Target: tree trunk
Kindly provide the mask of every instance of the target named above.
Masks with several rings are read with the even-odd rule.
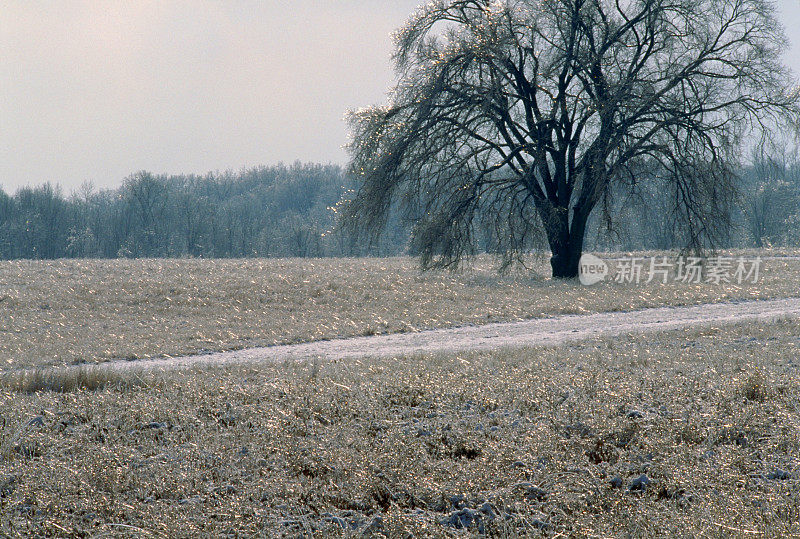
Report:
[[[579,264],[582,253],[588,213],[580,211],[576,208],[573,213],[571,224],[568,218],[568,210],[562,209],[556,213],[557,217],[550,221],[550,226],[546,226],[549,243],[552,251],[551,264],[553,278],[562,279],[576,279],[579,275]]]
[[[552,277],[559,279],[573,279],[579,277],[579,262],[581,255],[581,248],[575,248],[571,241],[561,253],[553,253],[550,261],[552,270]]]

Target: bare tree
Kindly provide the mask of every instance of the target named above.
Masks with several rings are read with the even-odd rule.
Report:
[[[167,188],[163,181],[146,171],[140,171],[125,179],[123,190],[127,201],[134,214],[138,219],[140,227],[140,237],[134,254],[138,255],[151,256],[164,253],[158,252],[159,241],[162,236],[160,229],[164,226],[164,214],[169,205]]]
[[[754,245],[759,248],[791,243],[798,215],[800,215],[800,177],[798,173],[796,148],[793,155],[789,148],[771,142],[769,149],[763,145],[753,150],[753,162],[746,175],[748,181],[744,191],[744,202],[743,206],[745,221]]]
[[[596,207],[607,203],[611,185],[635,185],[638,167],[657,165],[670,188],[664,195],[670,199],[690,248],[713,243],[733,195],[732,166],[745,134],[798,116],[798,91],[779,57],[787,42],[767,0],[434,0],[420,9],[396,35],[395,64],[399,79],[387,106],[366,108],[352,114],[351,173],[362,183],[343,221],[357,231],[379,234],[395,202],[420,216],[414,235],[424,266],[449,267],[475,251],[475,230],[481,222],[496,227],[504,263],[509,263],[538,237],[545,237],[553,254],[551,261],[554,277],[576,277],[588,218]]]

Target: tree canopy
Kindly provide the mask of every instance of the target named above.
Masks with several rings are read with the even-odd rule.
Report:
[[[576,277],[589,215],[598,207],[609,209],[612,193],[657,181],[687,248],[716,242],[735,191],[733,176],[737,157],[747,137],[799,119],[797,85],[779,59],[787,43],[771,2],[760,0],[435,0],[420,8],[396,34],[394,61],[399,80],[386,105],[353,112],[350,174],[359,181],[359,189],[349,205],[344,221],[355,230],[378,235],[393,207],[399,204],[416,220],[413,240],[425,266],[451,266],[474,252],[476,224],[495,228],[496,248],[506,264],[539,240],[547,240],[554,277]]]

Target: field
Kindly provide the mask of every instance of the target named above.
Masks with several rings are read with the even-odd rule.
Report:
[[[14,368],[102,361],[352,335],[362,335],[540,316],[797,295],[800,260],[767,259],[761,284],[748,286],[603,284],[587,288],[520,271],[498,278],[485,260],[464,273],[418,273],[411,259],[378,260],[110,261],[9,262],[0,264],[0,350],[5,364],[0,391],[0,536],[247,537],[381,536],[385,537],[516,536],[666,537],[797,536],[800,520],[800,321],[791,318],[767,324],[701,328],[585,341],[566,346],[318,362],[290,362],[197,370],[113,372],[86,366],[15,384]]]
[[[434,272],[420,274],[413,258],[382,259],[264,260],[198,260],[28,261],[0,262],[0,369],[102,362],[112,360],[171,356],[275,344],[532,318],[556,314],[619,311],[662,305],[684,305],[738,299],[766,299],[798,295],[800,259],[765,259],[759,284],[732,285],[661,283],[630,285],[607,282],[588,288],[575,283],[554,282],[545,277],[549,264],[540,260],[530,260],[531,271],[520,269],[499,277],[488,259],[458,273]]]
[[[464,532],[497,536],[790,536],[800,530],[800,356],[800,323],[786,320],[767,327],[736,327],[664,333],[641,338],[592,341],[565,348],[540,348],[455,355],[405,357],[322,364],[284,364],[222,370],[127,375],[96,391],[19,393],[0,391],[0,411],[5,421],[0,449],[0,535],[231,536],[448,536]]]

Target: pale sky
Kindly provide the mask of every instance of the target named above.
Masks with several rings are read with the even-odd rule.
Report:
[[[114,187],[135,170],[148,170],[155,173],[199,173],[298,161],[345,164],[347,127],[343,120],[346,110],[384,102],[393,80],[390,32],[400,26],[421,0],[312,0],[210,1],[200,0],[70,1],[0,0],[0,186],[7,192],[48,181],[61,184],[68,192],[87,180],[99,187]],[[782,21],[794,46],[786,61],[800,74],[800,0],[779,0]]]

